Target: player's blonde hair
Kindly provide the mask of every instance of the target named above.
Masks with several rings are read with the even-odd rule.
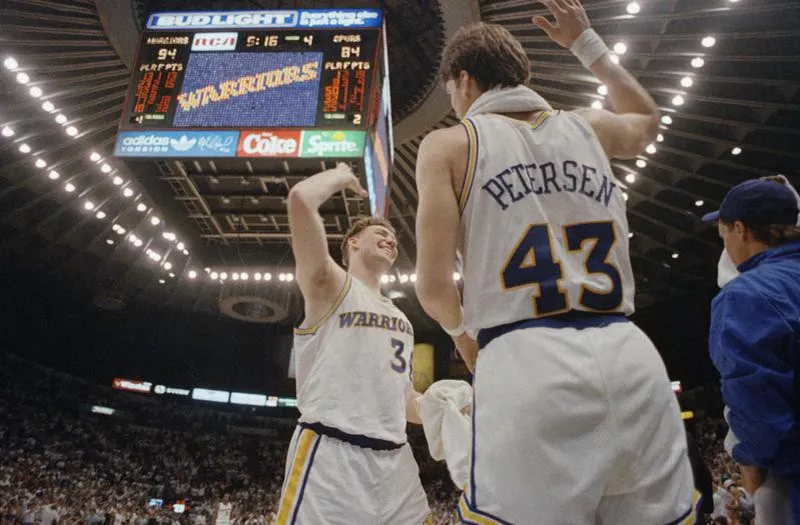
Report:
[[[396,231],[389,221],[390,220],[384,218],[371,216],[367,216],[359,219],[350,226],[343,239],[341,245],[342,263],[345,268],[348,266],[349,260],[349,240],[354,237],[360,234],[362,231],[371,226],[383,226],[396,235]]]
[[[531,65],[523,46],[510,32],[500,25],[480,22],[459,29],[445,48],[441,66],[441,73],[444,80],[457,79],[462,71],[466,71],[474,79],[481,90],[486,91],[495,87],[514,87],[527,84],[530,78]]]

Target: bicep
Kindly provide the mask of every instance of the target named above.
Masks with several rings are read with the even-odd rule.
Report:
[[[605,110],[583,108],[573,111],[589,123],[608,157],[613,158],[632,158],[642,153],[645,149],[656,137],[658,129],[658,119],[654,116],[634,113],[618,114]]]

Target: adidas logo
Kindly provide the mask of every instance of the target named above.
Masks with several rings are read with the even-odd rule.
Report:
[[[179,151],[187,151],[193,148],[197,142],[197,139],[189,139],[186,135],[182,135],[179,140],[170,139],[170,145],[174,150]]]

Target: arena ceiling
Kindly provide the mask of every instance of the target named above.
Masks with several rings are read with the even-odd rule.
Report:
[[[0,265],[28,274],[45,273],[93,294],[98,305],[116,309],[133,302],[217,312],[222,304],[241,315],[279,322],[295,318],[300,304],[290,276],[292,270],[284,199],[295,178],[262,175],[251,170],[207,162],[127,162],[111,157],[138,29],[148,11],[186,9],[181,0],[6,0],[0,10],[0,91]],[[663,114],[660,136],[639,159],[612,163],[627,196],[638,307],[691,293],[712,281],[721,247],[714,229],[700,224],[699,216],[717,207],[729,187],[751,177],[784,173],[797,184],[800,130],[800,1],[650,0],[639,1],[591,0],[584,3],[595,28],[658,102]],[[532,86],[561,110],[591,105],[608,107],[603,87],[567,52],[554,44],[530,23],[531,16],[545,12],[540,4],[527,0],[386,0],[396,144],[390,215],[398,230],[402,249],[397,272],[386,287],[418,324],[431,327],[414,299],[410,276],[413,270],[416,195],[413,174],[420,139],[433,128],[456,124],[437,79],[438,58],[448,34],[461,24],[478,18],[506,26],[523,43],[533,64]],[[192,10],[344,6],[334,1],[205,0],[192,3]],[[352,215],[347,201],[339,198],[323,210],[334,250]],[[376,2],[352,0],[347,6],[373,6]],[[238,305],[230,298],[253,298]]]

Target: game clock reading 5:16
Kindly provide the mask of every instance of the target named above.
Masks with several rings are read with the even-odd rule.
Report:
[[[279,47],[282,44],[304,44],[312,47],[314,39],[314,35],[307,35],[301,38],[299,35],[251,35],[246,37],[245,42],[245,48],[252,48],[258,47],[269,48]]]

